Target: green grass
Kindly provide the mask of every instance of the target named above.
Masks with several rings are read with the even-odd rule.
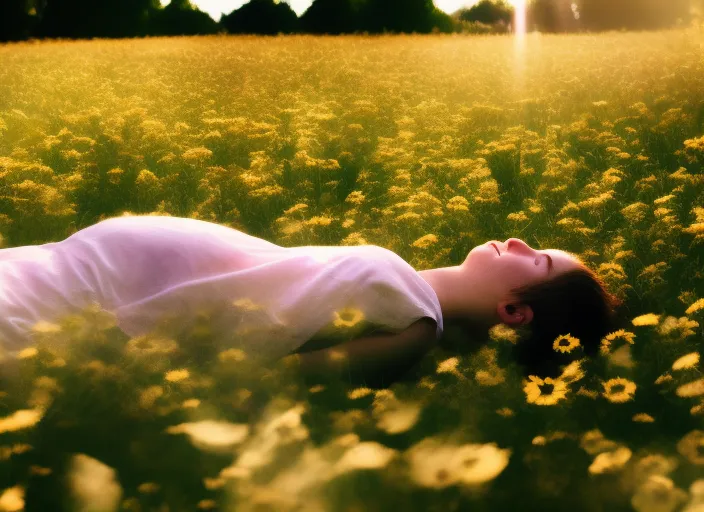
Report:
[[[236,352],[219,353],[205,328],[176,340],[126,338],[107,317],[93,311],[37,333],[37,351],[28,351],[0,397],[0,491],[0,506],[23,495],[27,510],[79,510],[73,489],[87,489],[92,478],[106,510],[208,509],[257,510],[608,510],[669,511],[702,502],[704,384],[697,355],[702,353],[704,222],[704,33],[692,31],[561,36],[529,35],[522,46],[509,37],[218,37],[12,44],[0,47],[0,232],[5,247],[56,241],[107,216],[156,212],[220,222],[284,246],[377,244],[395,251],[417,269],[459,264],[479,242],[516,236],[535,246],[560,248],[578,254],[628,304],[628,328],[611,335],[597,361],[574,363],[555,384],[526,379],[510,357],[514,332],[502,328],[458,354],[438,347],[403,380],[384,391],[353,390],[342,382],[310,388],[288,367],[257,368]],[[468,344],[457,331],[446,330],[447,345]],[[183,432],[204,420],[227,422],[221,425],[202,424],[193,438]],[[657,316],[644,326],[629,322],[645,314]]]

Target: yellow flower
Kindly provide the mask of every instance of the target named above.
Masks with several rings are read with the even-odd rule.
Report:
[[[141,391],[139,401],[140,406],[147,409],[152,407],[159,398],[163,396],[164,392],[163,388],[160,386],[151,386]]]
[[[587,397],[591,399],[596,399],[598,396],[598,392],[583,387],[579,387],[581,388],[575,393],[578,395]]]
[[[698,300],[688,307],[685,313],[688,315],[697,311],[704,309],[704,298]]]
[[[338,311],[334,311],[334,316],[333,325],[336,327],[352,327],[356,325],[364,319],[364,315],[362,311],[355,308],[348,307]]]
[[[197,408],[200,404],[200,400],[198,399],[193,398],[191,399],[185,400],[182,404],[183,409],[184,408]]]
[[[368,241],[358,232],[353,232],[346,237],[341,241],[341,245],[349,246],[362,245],[368,245]]]
[[[397,451],[375,442],[362,442],[356,444],[348,449],[337,462],[332,470],[335,476],[348,471],[353,471],[359,469],[379,469],[384,467],[397,455]]]
[[[25,503],[24,499],[25,493],[24,487],[14,486],[3,491],[0,495],[0,510],[9,512],[24,511]]]
[[[348,394],[348,398],[351,399],[356,399],[364,397],[374,393],[374,390],[371,389],[366,387],[362,387],[351,390]]]
[[[56,333],[61,331],[61,326],[42,320],[35,323],[32,327],[32,332],[43,333]]]
[[[477,370],[475,373],[475,378],[480,385],[487,386],[492,386],[500,384],[505,382],[505,376],[503,372],[500,368],[496,367],[493,373],[485,370]]]
[[[452,357],[445,360],[438,364],[436,371],[438,373],[454,373],[458,372],[457,367],[459,363],[459,359],[456,357]]]
[[[654,382],[655,384],[660,385],[673,380],[673,378],[670,374],[666,372],[666,373],[658,377]]]
[[[217,452],[221,450],[226,450],[237,444],[241,443],[248,436],[250,429],[249,425],[245,424],[234,424],[229,422],[213,420],[203,420],[198,422],[184,423],[168,427],[165,432],[172,434],[185,434],[189,436],[192,443],[198,448],[208,451]]]
[[[490,328],[489,333],[491,339],[495,341],[504,340],[514,344],[518,341],[519,337],[516,330],[504,324],[497,324]]]
[[[516,222],[527,222],[529,219],[527,215],[526,215],[524,211],[521,211],[517,212],[508,214],[507,219],[508,220]]]
[[[165,380],[171,382],[178,382],[186,379],[191,375],[187,369],[179,369],[175,370],[168,371],[165,375]]]
[[[651,415],[644,413],[639,413],[635,415],[634,415],[632,419],[632,421],[636,422],[647,423],[651,423],[655,421],[655,420]]]
[[[637,317],[632,320],[633,325],[636,326],[657,325],[661,316],[650,313],[648,314],[642,315]]]
[[[204,147],[198,147],[189,149],[182,154],[182,158],[187,161],[196,163],[199,162],[204,161],[212,157],[213,153],[208,149]]]
[[[405,454],[410,464],[410,477],[415,483],[424,487],[435,488],[443,488],[457,484],[476,485],[492,480],[498,476],[508,464],[511,453],[511,449],[501,449],[495,443],[481,444],[466,444],[460,446],[443,442],[436,438],[428,437],[410,448]]]
[[[215,500],[211,499],[203,499],[198,502],[197,507],[198,509],[203,510],[209,510],[217,508],[217,503]]]
[[[18,359],[29,359],[37,356],[38,354],[38,350],[33,347],[29,347],[31,348],[26,348],[20,351],[17,355]]]
[[[178,349],[178,345],[174,340],[164,337],[157,336],[152,334],[147,334],[130,339],[125,346],[125,352],[129,354],[141,356],[152,355],[164,355],[169,354]]]
[[[603,383],[605,390],[602,394],[604,396],[610,401],[616,403],[622,403],[633,399],[636,388],[636,383],[620,377],[618,378],[611,379]],[[620,387],[623,389],[616,389]]]
[[[672,510],[680,509],[680,505],[686,501],[688,496],[687,492],[675,486],[671,479],[659,474],[652,474],[647,477],[646,481],[639,486],[631,499],[631,504],[634,510],[640,512],[644,512]],[[688,510],[696,510],[693,507]]]
[[[600,350],[602,354],[606,355],[610,352],[611,342],[618,338],[623,339],[632,345],[636,336],[634,333],[627,331],[623,329],[618,330],[613,332],[604,337],[601,341],[601,346]]]
[[[563,381],[568,384],[575,382],[584,378],[585,374],[581,367],[582,360],[575,360],[565,367],[562,373],[559,378],[562,382]]]
[[[679,319],[672,316],[667,316],[663,322],[658,328],[658,332],[663,335],[672,335],[677,336],[680,338],[684,338],[695,334],[695,328],[699,327],[699,323],[686,317],[680,317]]]
[[[568,353],[580,346],[580,340],[568,334],[566,335],[562,335],[555,339],[553,345],[553,349],[560,352],[564,353]]]
[[[148,494],[155,493],[159,491],[160,487],[159,485],[153,482],[147,482],[140,484],[137,489],[139,493]]]
[[[524,385],[523,389],[526,394],[528,403],[533,403],[537,405],[555,405],[558,401],[566,398],[567,389],[567,385],[564,381],[547,377],[544,379],[532,375],[529,376],[530,382],[524,381]],[[541,386],[545,386],[545,389],[541,389]]]
[[[632,454],[631,450],[626,447],[620,447],[611,452],[606,452],[598,454],[589,468],[589,472],[593,474],[598,474],[615,471],[622,468],[626,463],[631,458]]]
[[[46,467],[34,465],[30,465],[29,471],[30,475],[43,476],[47,476],[51,474],[53,469]],[[1,506],[0,505],[0,510],[6,510]]]
[[[687,369],[691,369],[697,366],[698,362],[699,364],[700,357],[699,353],[693,352],[683,356],[679,358],[673,363],[672,368],[674,370]]]
[[[232,304],[235,308],[248,312],[253,311],[257,311],[263,309],[263,306],[255,303],[249,298],[244,298],[233,301]]]
[[[438,239],[436,235],[432,234],[427,234],[413,242],[412,246],[420,248],[427,248],[437,243]]]
[[[347,197],[344,202],[348,202],[351,203],[358,205],[363,203],[365,199],[365,196],[359,191],[352,191]]]
[[[676,394],[681,397],[691,397],[695,396],[704,395],[704,378],[702,378],[683,385],[677,388]]]
[[[16,411],[12,414],[4,418],[0,418],[0,433],[8,432],[12,432],[32,427],[40,421],[43,415],[43,409],[26,409]]]
[[[465,197],[459,196],[453,196],[448,202],[446,206],[448,210],[457,212],[464,211],[469,211],[469,203]]]
[[[308,208],[308,205],[304,203],[297,203],[297,204],[290,208],[284,211],[285,214],[288,215],[301,210]]]
[[[702,450],[704,447],[704,431],[694,429],[686,435],[678,442],[677,447],[678,452],[688,459],[693,464],[700,465],[704,465],[704,453]]]
[[[327,226],[331,224],[334,218],[327,216],[315,216],[305,221],[305,224],[311,226]]]
[[[247,359],[246,353],[241,349],[234,348],[230,348],[223,351],[218,354],[218,359],[222,362],[229,362],[233,361],[238,363]]]

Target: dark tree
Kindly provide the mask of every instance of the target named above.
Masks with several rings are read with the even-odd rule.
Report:
[[[192,5],[189,0],[172,0],[170,4],[163,8],[158,9],[152,14],[151,29],[151,33],[155,35],[187,35],[210,34],[219,32],[219,25],[206,13],[199,10]]]
[[[103,37],[107,38],[143,36],[148,34],[150,15],[158,5],[158,0],[134,0],[106,1],[84,0],[46,0],[42,11],[38,29],[38,36],[45,37],[86,38],[97,37]]]
[[[303,32],[321,34],[334,34],[351,33],[362,30],[361,20],[363,4],[356,0],[314,0],[310,6],[303,14],[300,20]]]
[[[480,0],[482,1],[468,9],[462,9],[459,15],[459,19],[470,22],[479,22],[487,24],[494,24],[502,22],[509,25],[512,22],[514,14],[514,8],[508,4],[503,0]]]
[[[441,13],[434,5],[433,0],[367,0],[363,13],[363,27],[370,32],[375,33],[385,32],[412,33],[429,33],[440,24],[445,23],[451,23],[448,16]]]
[[[15,41],[25,39],[29,37],[32,27],[31,2],[27,0],[0,0],[0,41]]]
[[[580,27],[580,22],[573,6],[573,0],[534,0],[528,4],[527,13],[527,26],[529,30],[537,30],[541,32],[569,32],[578,31]]]
[[[221,17],[220,23],[229,33],[262,34],[274,35],[278,33],[293,33],[298,31],[299,21],[297,16],[288,3],[282,2],[277,3],[272,0],[253,0],[227,15]]]

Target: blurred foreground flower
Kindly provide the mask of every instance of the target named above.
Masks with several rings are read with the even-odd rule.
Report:
[[[74,507],[70,510],[83,511],[94,511],[109,512],[117,510],[122,496],[122,489],[116,478],[116,473],[113,469],[93,458],[83,454],[77,454],[72,457],[68,478],[68,482],[72,497],[74,501]]]
[[[672,480],[662,475],[651,475],[646,482],[641,485],[631,499],[631,503],[634,509],[638,512],[672,512],[680,506],[687,498],[687,493],[681,489],[675,486]]]
[[[420,404],[409,402],[404,402],[397,399],[391,390],[386,389],[377,391],[373,403],[373,415],[377,421],[377,427],[389,434],[395,434],[408,431],[417,423],[421,412],[421,408]]]
[[[631,450],[626,447],[620,447],[613,451],[604,452],[597,455],[592,463],[589,467],[589,472],[593,474],[598,474],[620,470],[628,461],[631,458],[632,454]]]
[[[25,492],[23,488],[19,486],[15,486],[4,490],[0,496],[0,511],[5,512],[18,512],[24,510],[25,503],[24,498]]]
[[[412,480],[421,486],[435,488],[442,488],[454,485],[480,485],[497,477],[505,468],[508,464],[511,453],[511,449],[500,449],[495,443],[458,445],[445,443],[436,438],[428,437],[407,450],[405,456],[410,464],[410,475]]]
[[[692,464],[699,465],[704,465],[704,431],[695,429],[690,432],[681,439],[677,444],[677,448],[678,452],[689,460]]]
[[[303,441],[309,437],[309,431],[303,423],[301,417],[305,410],[305,405],[301,403],[282,411],[277,404],[270,405],[259,425],[255,428],[256,434],[246,441],[233,464],[223,469],[220,473],[221,478],[248,478],[253,470],[267,465],[272,460],[277,449],[282,446]]]
[[[44,413],[43,409],[26,409],[24,410],[18,410],[9,416],[4,418],[0,418],[0,433],[16,431],[32,427],[40,421]]]
[[[188,435],[192,443],[197,447],[206,451],[217,452],[228,451],[235,445],[240,443],[246,438],[249,433],[249,425],[245,424],[235,424],[227,422],[211,420],[197,421],[199,422],[184,423],[166,428],[166,432],[172,434],[184,434]]]
[[[704,479],[700,478],[691,484],[689,491],[690,491],[691,498],[684,509],[680,512],[701,512],[704,508]]]

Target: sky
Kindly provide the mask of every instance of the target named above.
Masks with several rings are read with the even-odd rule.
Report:
[[[215,21],[219,21],[220,17],[222,13],[228,14],[250,0],[190,0],[192,4],[196,6],[201,10],[209,14]],[[435,6],[449,14],[466,5],[472,5],[479,0],[434,0]],[[286,0],[298,16],[302,15],[312,2],[312,0]],[[171,0],[161,0],[162,5],[168,5]]]

